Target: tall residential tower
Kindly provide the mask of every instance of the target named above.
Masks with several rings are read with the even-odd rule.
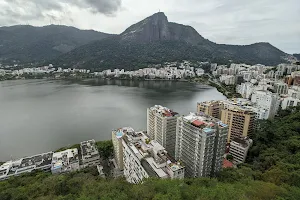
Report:
[[[177,122],[176,147],[175,158],[183,162],[186,167],[186,171],[185,173],[187,177],[204,177],[213,176],[221,170],[222,163],[225,150],[226,143],[228,131],[228,126],[217,119],[202,113],[197,114],[193,113],[188,114],[190,115],[179,117]]]
[[[152,107],[147,109],[147,135],[151,138],[149,139],[155,140],[165,148],[172,157],[176,156],[175,155],[176,130],[176,126],[178,113],[174,112],[171,110],[165,107],[158,105],[156,105]]]
[[[243,102],[238,102],[240,101],[235,99],[233,100],[224,100],[223,103],[223,108],[221,112],[221,120],[226,124],[228,124],[229,128],[228,137],[227,141],[229,144],[231,140],[235,138],[245,137],[247,136],[251,136],[253,133],[255,126],[256,113],[254,112],[252,107],[249,107],[243,104]]]

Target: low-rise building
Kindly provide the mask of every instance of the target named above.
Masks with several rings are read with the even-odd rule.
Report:
[[[246,137],[244,138],[234,138],[230,143],[230,147],[229,154],[233,156],[233,163],[236,164],[240,164],[245,162],[248,151],[251,146],[253,142],[250,138]]]
[[[291,107],[300,106],[300,99],[294,98],[295,97],[286,96],[282,98],[281,104],[281,108],[284,110],[288,108],[289,107]]]
[[[295,98],[300,99],[300,86],[292,86],[292,87],[288,89],[288,95],[291,97]]]
[[[98,149],[97,149],[95,140],[90,140],[82,142],[81,143],[81,147],[82,163],[83,167],[88,167],[93,166],[100,165],[100,155]]]
[[[51,172],[54,174],[59,173],[63,173],[68,172],[75,171],[80,169],[79,164],[79,162],[78,149],[74,148],[75,149],[68,149],[64,151],[60,152],[53,153],[52,159],[52,163]]]
[[[25,173],[31,172],[37,170],[43,170],[50,171],[52,164],[52,158],[53,152],[47,152],[49,153],[45,153],[27,157],[17,160],[13,161],[9,161],[0,166],[0,180],[3,180],[8,178],[12,176],[16,176]]]
[[[143,132],[129,132],[123,136],[122,142],[123,146],[124,176],[128,182],[137,184],[142,182],[144,178],[152,177],[165,178],[180,178],[178,179],[184,178],[184,167],[178,162],[177,162],[170,157],[164,147],[154,140],[150,140]]]

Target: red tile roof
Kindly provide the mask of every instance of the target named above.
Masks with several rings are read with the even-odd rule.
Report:
[[[169,117],[173,116],[171,112],[167,111],[165,111],[164,115],[165,113],[165,116]]]
[[[223,168],[232,168],[233,167],[233,163],[227,160],[228,159],[223,159]]]
[[[196,126],[200,126],[200,125],[204,124],[204,122],[199,120],[196,120],[191,123]]]

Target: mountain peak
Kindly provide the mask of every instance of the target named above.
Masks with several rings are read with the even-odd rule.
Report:
[[[120,35],[122,41],[128,41],[141,43],[145,43],[159,41],[181,41],[193,44],[199,43],[201,41],[205,39],[197,33],[198,32],[191,27],[169,22],[167,16],[162,12],[158,12],[131,26],[127,29]]]
[[[167,17],[164,12],[158,12],[149,17],[153,17],[161,19],[167,19]]]

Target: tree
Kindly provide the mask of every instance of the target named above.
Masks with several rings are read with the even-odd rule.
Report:
[[[107,159],[111,157],[112,155],[113,157],[113,145],[111,140],[107,140],[109,141],[100,141],[96,143],[96,144],[101,156],[105,159]]]

